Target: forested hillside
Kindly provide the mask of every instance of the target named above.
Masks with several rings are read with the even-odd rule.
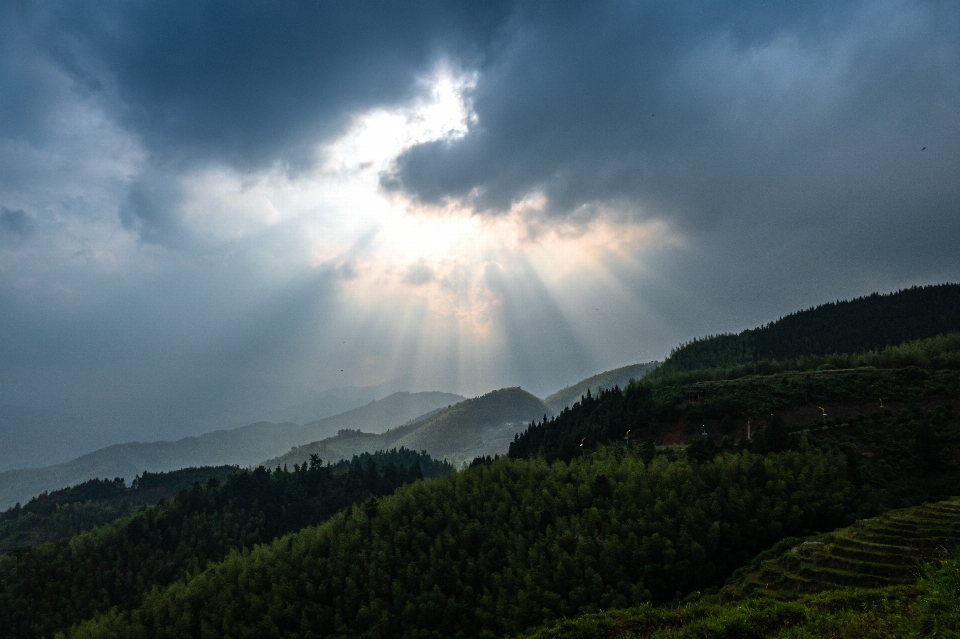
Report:
[[[453,467],[406,449],[364,456],[333,466],[324,466],[317,458],[288,472],[263,469],[233,474],[221,483],[215,479],[181,492],[177,498],[74,538],[24,549],[0,558],[0,626],[16,637],[42,637],[114,606],[135,606],[152,587],[167,585],[235,552],[318,523],[348,506],[374,496],[390,494],[397,487],[422,477],[447,474]]]
[[[192,468],[162,473],[144,473],[134,479],[131,486],[127,486],[123,478],[89,480],[76,486],[42,494],[32,499],[23,506],[19,504],[0,514],[0,555],[13,549],[70,537],[130,514],[142,506],[155,505],[159,500],[173,498],[182,490],[190,487],[197,482],[205,484],[213,477],[220,481],[240,469],[234,466]]]
[[[746,435],[746,421],[751,421],[757,434],[771,424],[778,426],[770,434],[861,420],[889,422],[895,413],[960,402],[960,334],[951,334],[858,355],[802,358],[795,360],[649,377],[624,389],[616,388],[591,395],[547,421],[534,423],[511,444],[511,457],[543,456],[568,460],[599,443],[619,441],[628,436],[633,441],[651,440],[654,444],[691,442],[699,438],[704,429],[718,444],[724,435],[736,440]]]
[[[736,335],[727,334],[698,339],[674,349],[661,367],[665,371],[685,371],[706,368],[720,368],[767,359],[778,360],[793,359],[809,355],[828,355],[834,353],[858,353],[960,330],[960,284],[944,284],[935,286],[916,287],[884,295],[876,294],[848,301],[839,301],[794,313],[761,327],[744,331]]]
[[[844,522],[853,497],[843,458],[812,449],[766,456],[726,454],[701,463],[685,457],[658,456],[648,463],[621,446],[569,464],[501,459],[475,466],[434,482],[418,482],[390,496],[353,508],[323,525],[231,557],[188,581],[148,596],[135,612],[114,612],[82,626],[73,637],[200,637],[212,631],[219,636],[362,637],[489,637],[513,634],[550,619],[643,601],[666,602],[695,589],[719,586],[735,567],[783,536],[833,528]]]
[[[705,637],[825,638],[834,639],[956,637],[960,628],[960,561],[953,550],[960,539],[960,501],[955,499],[887,513],[829,534],[806,538],[786,538],[754,559],[749,565],[739,569],[719,594],[689,593],[682,606],[660,608],[644,605],[589,614],[546,626],[524,637],[531,639],[584,639],[640,636],[651,639],[701,639]]]

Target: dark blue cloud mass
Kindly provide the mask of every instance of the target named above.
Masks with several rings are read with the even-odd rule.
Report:
[[[416,92],[416,82],[440,57],[473,62],[511,9],[507,2],[414,2],[366,1],[345,3],[304,1],[276,3],[247,0],[232,2],[176,0],[168,2],[69,2],[45,4],[31,15],[38,32],[49,40],[51,53],[82,88],[111,94],[118,118],[145,141],[159,158],[171,161],[214,159],[243,167],[265,165],[278,160],[296,165],[309,157],[309,146],[339,131],[351,113],[408,99]]]
[[[865,197],[862,207],[877,209],[876,191],[897,188],[896,201],[883,208],[910,206],[919,190],[931,198],[954,193],[958,145],[948,143],[960,132],[959,120],[949,114],[960,102],[960,45],[957,3],[717,3],[553,3],[524,12],[511,25],[506,46],[487,59],[472,97],[478,123],[464,139],[429,142],[406,151],[382,180],[384,188],[407,191],[428,204],[468,198],[483,211],[501,212],[533,191],[546,193],[554,214],[568,214],[585,205],[625,199],[683,223],[703,224],[725,214],[783,215],[826,216]]]

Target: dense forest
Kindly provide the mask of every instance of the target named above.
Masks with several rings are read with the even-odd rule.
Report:
[[[234,466],[192,468],[160,473],[145,472],[137,476],[128,488],[123,478],[107,479],[93,479],[75,486],[41,494],[22,506],[18,504],[0,514],[0,555],[13,549],[70,537],[131,514],[142,506],[154,505],[161,499],[170,499],[197,482],[206,483],[211,478],[222,480],[240,469]]]
[[[795,360],[673,374],[648,377],[623,389],[617,387],[586,396],[551,419],[532,424],[510,445],[510,455],[515,458],[541,457],[568,460],[601,443],[630,439],[658,443],[670,435],[681,438],[673,443],[696,440],[704,424],[712,434],[736,436],[748,419],[760,430],[773,423],[795,430],[837,423],[837,417],[821,420],[820,406],[829,406],[832,412],[846,417],[845,424],[859,414],[871,417],[883,400],[892,408],[915,404],[927,398],[960,400],[960,334],[955,333],[856,355],[837,355],[830,358],[806,357]],[[788,413],[788,409],[809,405],[811,411]],[[697,378],[695,397],[691,397],[691,381]],[[822,360],[834,362],[824,367]],[[885,418],[889,408],[879,416]]]
[[[707,368],[720,368],[763,360],[788,360],[810,355],[822,356],[837,353],[859,353],[946,333],[960,331],[960,284],[944,284],[935,286],[916,287],[884,295],[876,294],[848,301],[840,301],[797,312],[758,328],[747,330],[735,335],[727,334],[698,339],[674,349],[661,368],[672,371],[683,371]]]
[[[361,456],[333,466],[325,465],[317,458],[290,471],[279,468],[273,471],[259,467],[254,471],[233,473],[223,482],[211,477],[205,486],[196,483],[174,499],[68,540],[21,549],[0,558],[0,628],[8,628],[15,637],[43,637],[114,606],[135,606],[151,588],[169,584],[227,556],[230,552],[250,547],[318,523],[356,502],[390,493],[399,486],[426,476],[436,477],[452,471],[452,467],[415,452],[404,449]]]
[[[490,461],[435,481],[414,483],[383,499],[366,502],[324,524],[240,554],[162,592],[152,593],[135,611],[113,612],[80,627],[73,637],[258,637],[281,636],[320,637],[488,637],[512,634],[554,618],[645,601],[663,604],[692,590],[720,586],[733,569],[781,537],[834,528],[844,522],[853,496],[843,457],[811,448],[769,455],[723,454],[702,463],[683,455],[658,455],[649,462],[620,446],[571,463],[501,459]]]

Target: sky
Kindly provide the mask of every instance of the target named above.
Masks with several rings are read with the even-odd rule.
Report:
[[[542,396],[599,371],[665,357],[677,344],[703,335],[743,330],[820,303],[960,278],[960,1],[786,1],[485,2],[117,0],[11,0],[0,4],[0,404],[120,416],[127,438],[156,439],[188,435],[311,398],[323,389],[397,381],[410,390],[449,390],[471,396],[515,384]]]

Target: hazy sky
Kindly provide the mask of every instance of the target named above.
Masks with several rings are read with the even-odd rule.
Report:
[[[200,0],[12,0],[0,3],[0,403],[124,414],[146,438],[182,435],[227,414],[244,414],[301,401],[321,389],[408,377],[411,390],[449,390],[471,395],[514,384],[543,395],[600,370],[663,357],[678,343],[703,334],[741,330],[818,303],[917,284],[960,281],[960,1],[803,2],[663,1],[605,2],[211,2]]]

